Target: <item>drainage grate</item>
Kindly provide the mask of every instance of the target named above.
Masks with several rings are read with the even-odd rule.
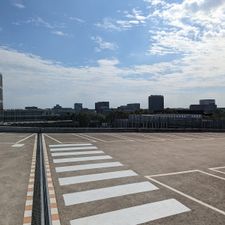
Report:
[[[42,136],[39,132],[37,142],[36,167],[35,170],[34,193],[33,198],[32,222],[31,225],[52,225],[51,220],[49,204],[49,200],[47,184],[45,168],[44,162],[44,158],[42,140]]]

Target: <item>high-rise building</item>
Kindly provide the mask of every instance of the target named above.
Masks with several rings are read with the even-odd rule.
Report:
[[[109,102],[105,102],[107,101],[103,102],[96,102],[95,105],[95,109],[97,113],[103,113],[109,111]]]
[[[161,95],[151,95],[150,97],[149,95],[148,102],[149,110],[154,111],[160,111],[164,110],[164,97]]]
[[[78,112],[82,111],[83,108],[82,103],[75,103],[74,105],[74,109],[77,113]]]
[[[0,110],[3,110],[3,80],[1,72],[0,75]]]

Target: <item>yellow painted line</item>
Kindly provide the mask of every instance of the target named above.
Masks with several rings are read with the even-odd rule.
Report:
[[[35,169],[36,161],[36,157],[37,139],[37,135],[35,135],[35,140],[33,150],[32,160],[31,165],[29,181],[28,180],[27,194],[26,199],[24,212],[23,225],[31,225],[32,217],[33,198],[34,183]],[[32,136],[34,136],[33,135],[26,137],[28,138]]]

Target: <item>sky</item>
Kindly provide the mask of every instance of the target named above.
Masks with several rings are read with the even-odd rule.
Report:
[[[165,107],[187,107],[191,104],[197,104],[200,98],[215,98],[218,106],[225,106],[225,0],[112,0],[65,0],[2,0],[0,4],[0,71],[3,75],[4,87],[4,108],[22,108],[26,106],[35,106],[46,108],[59,104],[65,107],[73,107],[74,102],[82,102],[84,107],[94,108],[94,101],[110,101],[110,106],[115,107],[129,103],[139,102],[143,108],[147,108],[148,96],[156,94],[164,95]]]

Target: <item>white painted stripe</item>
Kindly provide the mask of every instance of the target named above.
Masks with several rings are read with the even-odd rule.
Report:
[[[121,140],[131,141],[135,141],[131,139],[129,139],[131,138],[124,135],[123,135],[119,134],[121,135],[115,134],[111,134],[113,133],[109,134],[113,137],[117,138]]]
[[[26,201],[25,205],[28,206],[32,205],[33,204],[33,200],[26,200]]]
[[[12,146],[12,147],[17,148],[23,147],[25,145],[23,144],[15,144],[13,145]]]
[[[198,172],[198,170],[189,170],[185,171],[173,172],[170,173],[158,174],[147,176],[150,177],[156,177],[169,176],[183,174],[189,173]]]
[[[90,175],[76,176],[61,178],[59,178],[59,182],[61,186],[73,184],[77,184],[82,183],[96,181],[113,179],[125,177],[138,176],[138,174],[131,170],[125,170],[123,171],[119,171],[104,173],[92,174]]]
[[[53,220],[52,223],[52,225],[61,225],[60,221],[58,220]]]
[[[65,147],[70,147],[85,146],[90,146],[93,144],[89,143],[80,143],[76,144],[63,144],[53,145],[49,145],[50,148],[57,148],[60,147],[58,148]]]
[[[61,225],[60,221],[58,220],[54,221],[52,221],[52,225]]]
[[[85,170],[94,169],[107,168],[123,166],[124,165],[119,162],[110,162],[106,163],[101,163],[91,164],[79,165],[69,166],[57,167],[55,168],[57,173],[64,172],[76,171]]]
[[[87,147],[89,146],[85,147],[75,147],[61,148],[51,148],[50,150],[51,152],[62,151],[69,151],[82,150],[86,150],[99,149],[97,147],[93,146]]]
[[[90,135],[85,134],[81,133],[83,134],[79,134],[80,136],[85,137],[87,138],[97,140],[95,141],[108,142],[104,140],[99,138],[94,137]]]
[[[32,215],[32,210],[25,210],[24,215],[24,217],[31,217]]]
[[[152,221],[170,216],[176,215],[182,213],[191,211],[191,210],[176,200],[174,199],[165,200],[146,204],[132,207],[101,214],[96,215],[77,219],[70,221],[70,225],[85,225],[89,224],[94,225],[135,225],[145,223]]]
[[[46,134],[44,134],[45,136],[49,138],[58,143],[62,143],[62,142]]]
[[[86,140],[88,140],[92,142],[97,142],[97,141],[83,136],[76,134],[71,134],[74,136],[85,139]]]
[[[59,156],[66,156],[81,155],[85,155],[98,154],[102,154],[105,152],[101,151],[80,151],[82,152],[78,151],[76,152],[70,152],[56,153],[52,153],[53,158],[54,157]]]
[[[60,163],[75,162],[90,161],[99,160],[112,159],[112,157],[107,155],[105,156],[98,156],[82,157],[70,158],[54,159],[53,160],[54,163]]]
[[[209,208],[214,211],[219,213],[225,216],[225,211],[219,209],[200,200],[182,192],[170,186],[158,181],[158,180],[155,179],[147,176],[145,177],[152,181],[170,190],[187,198],[195,202],[204,206],[205,207]]]
[[[63,195],[66,207],[67,206],[77,204],[94,201],[105,199],[122,196],[127,195],[144,192],[156,190],[158,189],[157,187],[149,182],[138,182],[140,183],[136,183],[121,185],[104,188],[90,190],[73,193],[65,194]]]
[[[35,135],[36,134],[32,134],[16,142],[15,144],[18,144],[26,140]]]
[[[199,172],[207,175],[210,176],[223,180],[225,180],[225,178],[223,177],[218,176],[210,173],[208,173],[204,171],[199,170]]]
[[[210,170],[221,174],[225,174],[225,172],[215,169],[210,169]]]
[[[209,168],[210,169],[221,169],[225,168],[225,166],[223,166],[219,167]]]

